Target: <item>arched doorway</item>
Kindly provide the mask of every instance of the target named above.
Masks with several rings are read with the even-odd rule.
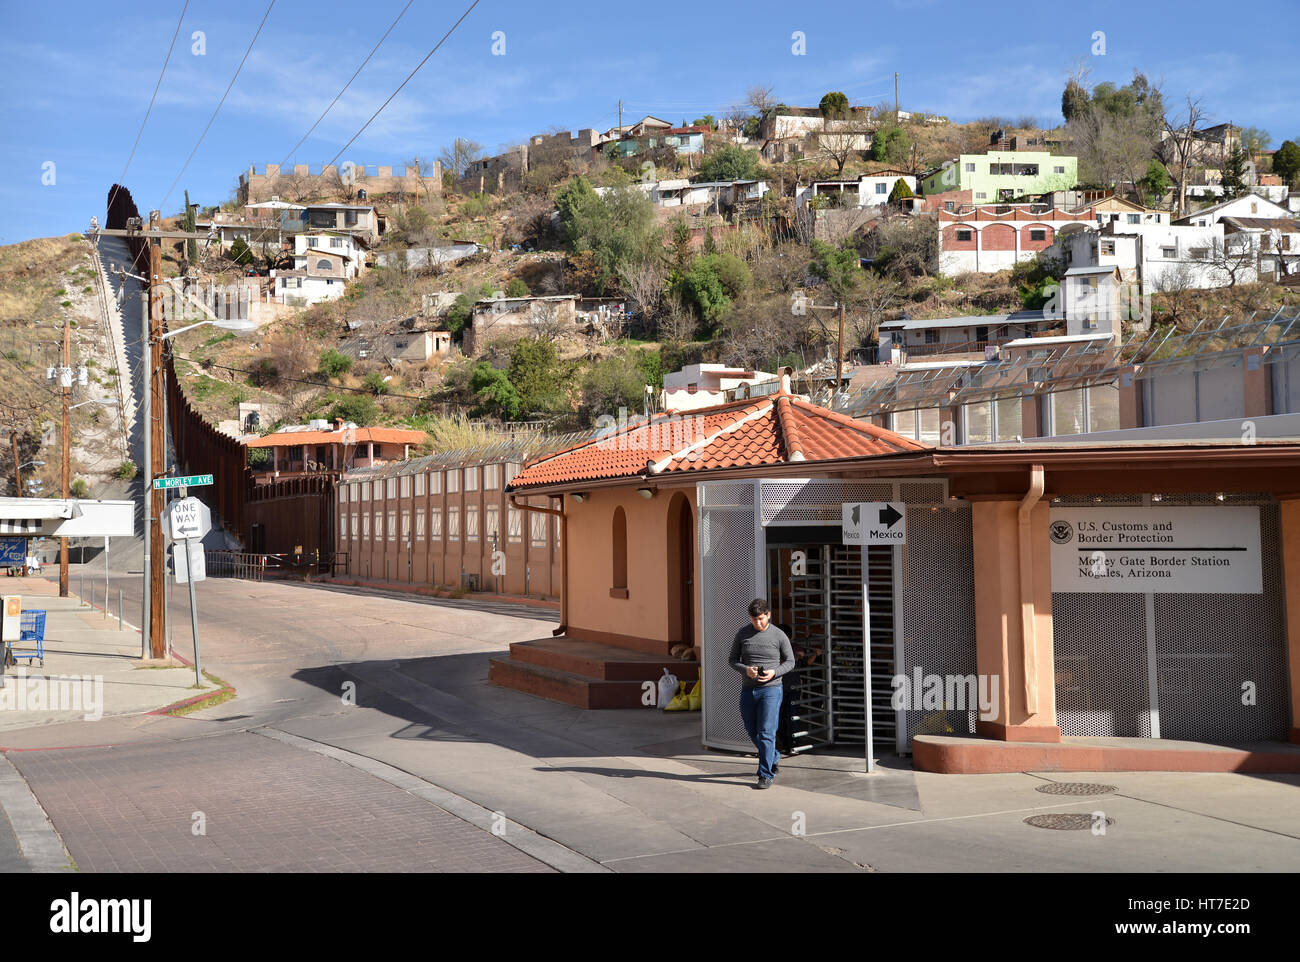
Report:
[[[679,492],[672,495],[667,514],[668,607],[670,640],[690,646],[696,645],[694,630],[695,568],[695,525],[691,504],[685,494]]]

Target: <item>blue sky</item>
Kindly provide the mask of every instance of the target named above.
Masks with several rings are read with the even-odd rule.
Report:
[[[1285,3],[1233,18],[1221,2],[1039,4],[1029,8],[939,0],[879,0],[875,3],[660,2],[645,5],[569,0],[553,3],[482,0],[461,26],[341,159],[361,164],[398,164],[415,155],[432,157],[456,136],[469,137],[491,149],[552,128],[613,127],[621,97],[627,118],[653,113],[674,121],[725,111],[753,84],[771,86],[782,101],[812,105],[829,89],[843,90],[855,104],[893,99],[893,72],[899,71],[901,106],[967,120],[992,114],[1057,122],[1063,81],[1073,62],[1085,58],[1094,81],[1127,82],[1136,67],[1163,85],[1167,106],[1191,93],[1202,98],[1211,120],[1263,127],[1279,142],[1300,137],[1300,96],[1294,75],[1295,49]],[[126,163],[184,0],[110,4],[97,0],[0,1],[0,51],[8,67],[0,98],[0,128],[8,176],[0,187],[0,244],[83,229]],[[311,125],[402,8],[406,0],[278,0],[224,107],[163,211],[178,211],[186,188],[194,202],[221,203],[249,163],[279,162]],[[125,180],[142,211],[161,205],[246,49],[269,0],[191,0],[152,114]],[[416,0],[375,57],[292,160],[318,165],[332,158],[464,10],[470,0]],[[505,54],[492,54],[494,31],[504,32]],[[1096,30],[1104,32],[1105,54],[1092,54]],[[795,30],[804,33],[805,53],[792,52]],[[194,31],[203,31],[204,53],[195,54]]]

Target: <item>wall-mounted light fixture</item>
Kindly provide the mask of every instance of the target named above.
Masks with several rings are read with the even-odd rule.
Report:
[[[588,496],[584,493],[579,492],[571,495],[572,498],[575,502],[580,504],[585,502]]]
[[[655,494],[655,489],[648,487],[642,487],[637,489],[637,493],[644,499],[649,500],[653,498]]]
[[[1162,502],[1163,498],[1162,494],[1153,494],[1151,497],[1151,501],[1154,503],[1158,503]]]

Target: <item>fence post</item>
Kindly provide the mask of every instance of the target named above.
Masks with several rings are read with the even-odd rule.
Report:
[[[119,632],[123,627],[122,618],[123,596],[122,589],[119,588]]]

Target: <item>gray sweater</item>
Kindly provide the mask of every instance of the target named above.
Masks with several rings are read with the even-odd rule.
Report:
[[[743,627],[735,636],[728,660],[731,665],[741,675],[743,687],[764,687],[782,685],[781,677],[795,667],[795,661],[790,641],[782,630],[769,623],[768,627],[760,633],[751,624]],[[775,676],[765,683],[750,678],[744,673],[750,665],[763,669],[775,670]]]

